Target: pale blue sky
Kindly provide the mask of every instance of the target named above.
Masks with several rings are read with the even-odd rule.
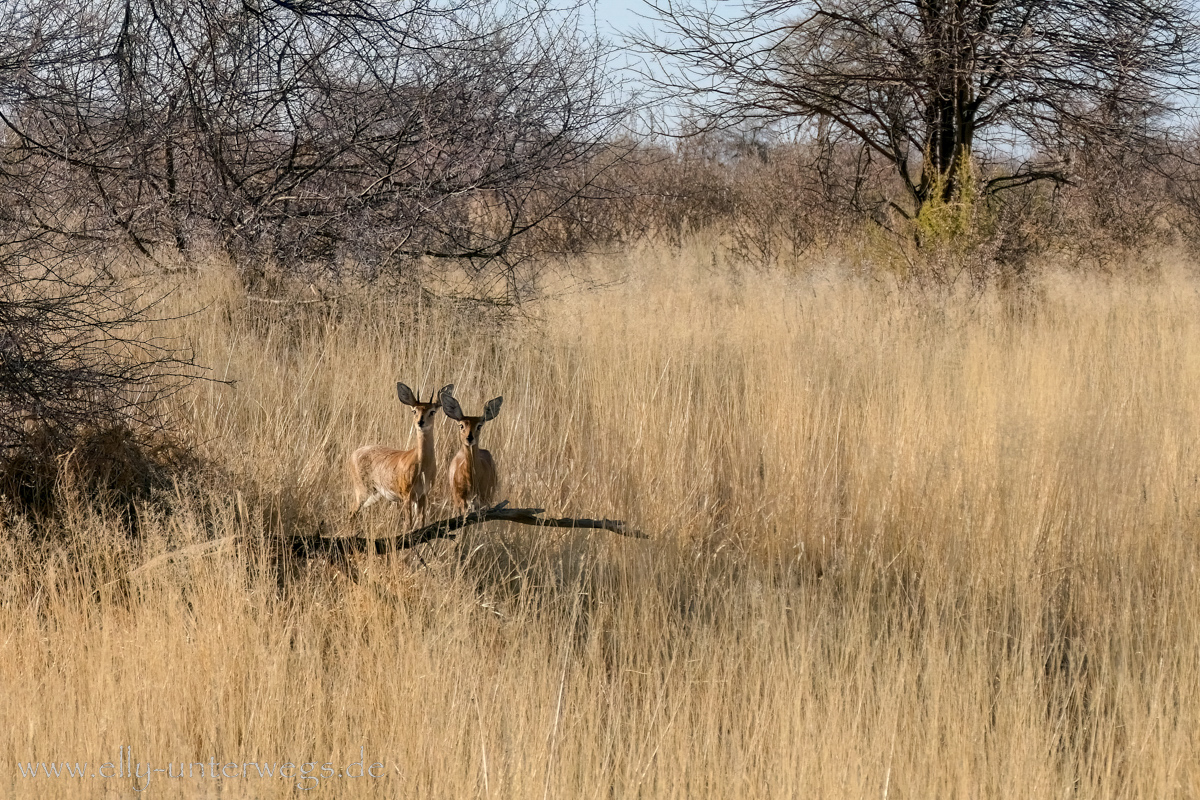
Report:
[[[640,25],[645,28],[649,27],[647,21],[640,19],[637,14],[647,14],[647,8],[641,0],[593,0],[595,11],[596,24],[599,32],[612,38],[619,43],[620,35],[627,32]]]

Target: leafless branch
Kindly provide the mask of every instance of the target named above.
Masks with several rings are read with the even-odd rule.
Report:
[[[294,536],[289,541],[292,552],[297,555],[307,557],[314,554],[346,555],[351,553],[372,552],[379,554],[415,547],[438,539],[454,539],[461,528],[490,521],[500,521],[533,526],[578,529],[593,529],[606,530],[627,537],[642,539],[649,538],[640,532],[629,528],[624,522],[604,519],[572,518],[550,518],[541,516],[544,509],[535,508],[509,509],[506,500],[492,507],[433,522],[408,533],[389,538],[377,539],[362,537],[329,537],[320,533],[304,536]]]

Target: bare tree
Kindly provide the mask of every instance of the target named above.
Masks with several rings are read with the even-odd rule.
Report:
[[[751,0],[734,15],[722,15],[715,4],[691,5],[673,0],[648,0],[662,34],[638,34],[633,39],[651,58],[649,76],[686,112],[704,117],[713,128],[762,120],[835,127],[893,166],[905,188],[910,203],[895,208],[908,215],[932,200],[953,198],[971,161],[984,162],[983,190],[990,192],[1042,180],[1065,181],[1071,176],[1071,154],[1081,148],[1116,146],[1150,135],[1155,122],[1196,89],[1195,54],[1200,37],[1191,5],[1177,0]]]
[[[196,238],[213,238],[231,252],[267,255],[294,268],[353,269],[368,276],[399,272],[429,260],[452,259],[489,264],[519,261],[525,236],[593,183],[613,161],[614,149],[603,145],[625,113],[605,70],[608,53],[601,41],[581,35],[577,14],[555,10],[544,2],[499,4],[483,0],[412,0],[402,3],[345,0],[306,4],[264,0],[21,0],[8,6],[7,32],[0,35],[0,71],[4,71],[3,117],[14,154],[47,162],[85,207],[146,255],[165,244],[185,251]],[[79,233],[80,214],[52,223]]]
[[[31,443],[70,445],[81,434],[117,428],[143,433],[161,429],[165,419],[162,401],[200,375],[191,352],[174,341],[157,336],[150,327],[164,316],[157,310],[164,296],[142,283],[121,281],[104,269],[96,267],[79,248],[9,233],[0,238],[0,464],[16,450]]]

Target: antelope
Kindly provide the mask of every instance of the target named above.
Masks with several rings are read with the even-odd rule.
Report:
[[[462,446],[450,463],[447,475],[455,507],[459,513],[465,514],[469,506],[490,505],[498,483],[495,463],[490,452],[479,447],[479,436],[484,424],[498,416],[503,398],[497,397],[487,402],[482,416],[465,416],[456,400],[451,394],[452,386],[442,390],[439,396],[443,410],[447,417],[458,423]]]
[[[405,383],[397,383],[397,394],[400,402],[411,407],[418,436],[416,447],[404,450],[377,445],[369,445],[358,448],[349,457],[348,462],[356,503],[351,513],[352,520],[363,510],[381,499],[393,502],[407,501],[406,516],[414,527],[424,524],[426,498],[434,483],[436,468],[433,440],[433,417],[442,405],[433,395],[428,402],[420,402]],[[452,384],[443,388],[440,392],[448,394],[453,388]]]

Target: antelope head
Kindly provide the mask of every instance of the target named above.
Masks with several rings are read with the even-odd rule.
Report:
[[[480,433],[485,423],[495,418],[499,413],[503,398],[498,396],[485,404],[483,415],[478,416],[468,416],[463,414],[461,408],[451,392],[453,385],[443,389],[440,394],[441,406],[447,417],[457,422],[461,441],[466,448],[473,448],[478,446]]]
[[[410,407],[414,417],[414,425],[420,433],[430,429],[433,418],[442,406],[436,395],[431,394],[431,399],[427,402],[419,401],[408,386],[401,382],[397,382],[397,394],[400,402]],[[442,388],[441,393],[449,394],[453,389],[453,383]]]

